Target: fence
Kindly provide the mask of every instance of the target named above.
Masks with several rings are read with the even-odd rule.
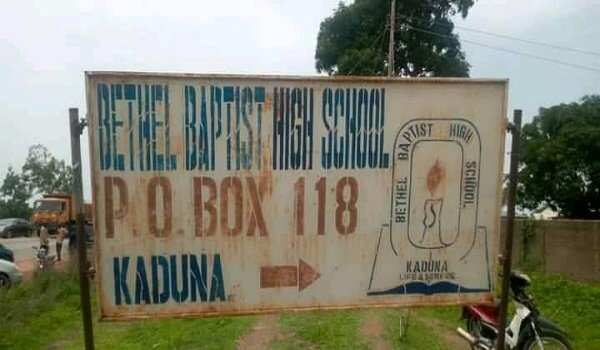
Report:
[[[513,248],[513,266],[526,266],[535,267],[545,272],[562,274],[580,281],[600,281],[600,221],[593,220],[542,220],[516,219],[515,224],[515,236]],[[506,227],[506,222],[503,218],[501,234],[503,239]]]

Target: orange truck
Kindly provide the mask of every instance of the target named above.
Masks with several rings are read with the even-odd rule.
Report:
[[[74,197],[70,194],[60,193],[44,194],[41,199],[35,201],[31,221],[36,228],[42,225],[46,226],[50,233],[55,232],[59,226],[66,225],[69,230],[75,225],[76,219],[76,214],[74,204]],[[87,202],[84,206],[84,210],[85,224],[92,225],[92,205]]]

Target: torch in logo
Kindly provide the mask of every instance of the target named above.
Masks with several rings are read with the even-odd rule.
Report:
[[[442,236],[441,217],[444,199],[441,194],[443,191],[442,184],[446,179],[446,173],[444,168],[437,158],[435,162],[428,172],[427,177],[427,187],[430,197],[425,199],[424,206],[424,214],[422,222],[423,226],[422,234],[420,238],[419,244],[426,248],[437,248],[447,246],[443,241]]]

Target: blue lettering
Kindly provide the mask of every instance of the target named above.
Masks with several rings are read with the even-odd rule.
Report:
[[[186,301],[188,297],[189,292],[188,283],[189,276],[188,271],[188,255],[181,255],[181,272],[182,288],[180,289],[178,288],[177,267],[176,256],[171,254],[170,259],[170,266],[171,288],[171,293],[174,300],[179,303]]]
[[[115,305],[122,305],[122,299],[123,297],[126,304],[131,304],[131,298],[129,293],[129,289],[127,285],[127,275],[129,263],[129,257],[124,257],[120,260],[117,256],[113,260],[114,289],[115,295]]]
[[[167,259],[163,256],[152,256],[152,284],[153,304],[161,304],[165,303],[168,299],[170,295],[169,272],[169,263]],[[159,279],[159,265],[162,270],[162,279]],[[161,283],[163,285],[162,292],[160,292],[160,287]]]
[[[150,298],[148,282],[145,265],[143,257],[138,256],[136,266],[136,273],[135,296],[135,304],[139,304],[143,303],[150,304],[151,302]]]
[[[206,278],[207,274],[207,259],[206,255],[202,254],[201,256],[201,263],[199,267],[198,263],[197,258],[194,254],[190,256],[190,265],[191,293],[190,300],[196,302],[198,293],[201,301],[207,301],[207,297],[208,291]]]
[[[218,299],[225,302],[225,296],[223,276],[221,261],[220,254],[215,254],[213,261],[212,278],[211,284],[209,301],[214,302],[218,297]]]

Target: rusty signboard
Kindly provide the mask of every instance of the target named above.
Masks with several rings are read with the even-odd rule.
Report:
[[[333,308],[461,303],[490,301],[499,227],[507,90],[506,80],[346,78],[87,72],[86,79],[97,250],[96,255],[102,318],[109,319],[144,317],[257,313],[288,309]]]

